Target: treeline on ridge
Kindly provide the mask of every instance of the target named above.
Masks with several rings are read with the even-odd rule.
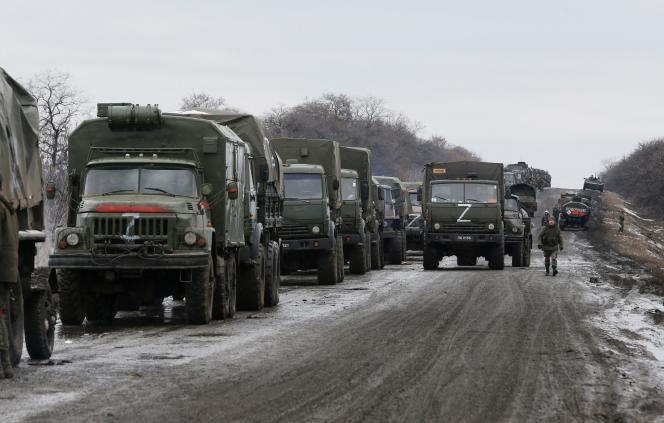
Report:
[[[602,175],[607,189],[616,192],[641,209],[655,216],[664,217],[664,167],[660,164],[664,163],[664,139],[657,139],[642,143],[630,154],[608,165]]]
[[[386,108],[383,100],[373,97],[352,97],[341,94],[326,94],[318,98],[305,101],[292,107],[281,107],[275,108],[263,117],[264,123],[268,137],[297,137],[334,139],[343,145],[368,148],[372,151],[374,174],[396,176],[404,180],[421,180],[423,164],[433,161],[479,160],[478,156],[463,147],[451,145],[443,137],[435,136],[426,139],[417,135],[421,127],[409,119]]]

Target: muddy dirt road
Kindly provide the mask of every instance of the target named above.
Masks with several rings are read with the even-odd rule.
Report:
[[[561,258],[561,274],[555,278],[543,276],[539,254],[530,269],[488,270],[483,262],[473,268],[455,268],[447,258],[444,270],[425,272],[417,259],[363,277],[347,276],[344,283],[330,287],[318,287],[313,276],[286,278],[279,307],[259,313],[241,313],[233,320],[196,327],[186,325],[182,303],[166,300],[163,307],[121,314],[113,326],[87,326],[81,329],[59,328],[54,366],[22,364],[16,379],[0,382],[0,421],[55,421],[59,422],[120,421],[475,421],[655,421],[664,415],[660,385],[654,372],[663,365],[655,360],[634,362],[634,352],[623,347],[595,320],[610,304],[588,280],[593,264],[580,256],[585,234],[566,234],[568,245]]]

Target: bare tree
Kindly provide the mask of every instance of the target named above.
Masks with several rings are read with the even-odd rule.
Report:
[[[185,111],[197,109],[218,109],[225,108],[226,100],[222,97],[214,97],[202,92],[195,92],[190,95],[183,98],[181,101],[180,111]]]
[[[40,149],[45,167],[49,169],[55,169],[65,166],[67,158],[67,137],[80,117],[81,107],[85,101],[81,96],[70,84],[70,78],[68,74],[54,71],[47,71],[33,77],[28,83],[28,88],[37,99],[40,118]]]

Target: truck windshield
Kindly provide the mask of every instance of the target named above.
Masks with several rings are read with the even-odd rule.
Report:
[[[348,177],[343,177],[341,181],[341,192],[343,201],[353,201],[357,200],[358,196],[358,186],[356,178]]]
[[[436,183],[431,185],[431,201],[434,203],[480,203],[495,204],[498,198],[496,185],[483,183]]]
[[[195,173],[192,169],[183,168],[127,167],[102,166],[90,168],[86,173],[84,195],[89,196],[134,193],[193,197],[197,197],[198,193]]]
[[[297,199],[323,199],[322,177],[318,174],[294,173],[288,173],[284,175],[284,188],[286,198]]]

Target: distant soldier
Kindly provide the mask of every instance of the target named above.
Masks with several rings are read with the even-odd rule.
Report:
[[[544,214],[541,221],[541,226],[543,227],[547,225],[550,217],[550,212],[547,210],[545,210]]]
[[[557,261],[558,251],[563,251],[563,242],[561,232],[554,218],[550,217],[545,227],[540,231],[538,248],[544,251],[546,275],[549,275],[550,267],[552,267],[554,277],[558,274],[557,267]]]
[[[624,209],[620,211],[619,216],[619,233],[623,233],[624,232],[625,214],[625,213]]]
[[[10,356],[10,325],[8,313],[10,302],[10,291],[12,287],[16,285],[18,278],[18,221],[14,209],[9,201],[7,201],[0,193],[0,369],[1,371],[0,376],[7,378],[13,378],[13,371]],[[0,188],[3,181],[0,176]]]

